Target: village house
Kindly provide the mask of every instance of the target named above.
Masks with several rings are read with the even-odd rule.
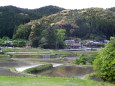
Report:
[[[12,45],[13,43],[14,42],[7,40],[9,41],[4,41],[5,44],[8,44]]]
[[[79,43],[75,43],[75,40],[65,40],[65,43],[67,47],[66,48],[71,49],[75,48],[73,49],[80,48],[81,48],[81,44]]]
[[[75,40],[65,40],[65,44],[67,45],[71,45],[75,43]]]
[[[88,47],[102,47],[100,46],[104,43],[100,42],[90,41],[87,41],[84,45]]]

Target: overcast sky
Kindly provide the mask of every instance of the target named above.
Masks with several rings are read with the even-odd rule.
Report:
[[[115,7],[115,0],[0,0],[0,6],[4,6],[11,5],[23,8],[34,9],[35,8],[39,8],[44,6],[53,5],[61,7],[68,9],[80,9],[93,7],[97,7],[106,8]]]

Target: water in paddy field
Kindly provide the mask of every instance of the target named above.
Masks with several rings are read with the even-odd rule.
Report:
[[[33,67],[40,65],[42,64],[29,62],[23,62],[29,60],[27,59],[21,59],[24,61],[20,61],[20,59],[16,60],[11,58],[0,58],[0,67],[13,68],[15,68],[21,72],[25,69]]]
[[[14,60],[12,58],[8,58],[4,57],[6,58],[0,58],[0,67],[7,67],[11,68],[24,66],[31,65],[28,63]]]
[[[15,72],[13,72],[8,68],[14,68],[18,71],[20,72],[24,70],[25,69],[35,66],[37,64],[24,62],[15,60],[11,59],[13,58],[6,57],[4,58],[0,58],[0,76],[29,76],[27,75]],[[37,65],[39,65],[38,63]]]
[[[53,68],[49,70],[39,73],[37,74],[40,75],[48,76],[59,77],[69,77],[82,78],[86,75],[91,73],[93,72],[93,68],[90,66],[83,66],[69,65],[65,65],[62,63],[53,63],[52,61],[53,67]],[[22,74],[17,73],[19,74],[13,72],[6,68],[14,68],[19,72],[21,72],[26,69],[37,66],[42,65],[42,64],[38,62],[40,61],[36,59],[38,58],[20,58],[16,59],[8,58],[0,58],[0,67],[6,67],[4,68],[0,68],[0,76],[26,76]],[[44,59],[46,62],[46,59],[50,58],[51,60],[51,57],[47,56],[44,57],[44,55],[42,59]],[[27,62],[27,61],[31,61],[32,62]],[[36,61],[34,64],[34,60]],[[50,61],[49,63],[51,63]]]
[[[84,76],[86,76],[88,74],[93,73],[93,68],[90,66],[83,66],[69,65],[64,65],[66,66],[62,65],[64,66],[59,66],[51,69],[38,74],[47,76],[60,77],[69,77],[80,78],[84,78]]]
[[[41,65],[44,65],[40,63],[24,62],[24,61],[31,60],[38,60],[34,58],[25,58],[27,59],[21,58],[20,59],[18,58],[17,60],[7,57],[4,58],[0,58],[0,68],[1,66],[0,71],[0,75],[5,75],[6,76],[13,75],[13,73],[11,73],[11,71],[7,68],[14,68],[19,72],[21,72],[25,70],[26,69],[34,67]],[[53,67],[55,67],[63,64],[53,64]],[[16,75],[15,72],[14,75]],[[23,61],[22,62],[22,60],[23,60]]]

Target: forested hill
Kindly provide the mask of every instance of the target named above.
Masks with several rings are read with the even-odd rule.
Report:
[[[113,8],[109,8],[108,10],[115,12],[115,7],[111,7]]]
[[[115,36],[115,12],[111,9],[93,8],[87,8],[89,9],[75,10],[64,10],[55,14],[53,14],[47,17],[45,17],[41,19],[32,21],[24,25],[20,25],[17,30],[15,36],[14,34],[14,38],[23,39],[29,39],[32,45],[36,47],[40,46],[48,48],[54,48],[57,40],[58,40],[60,46],[62,46],[62,40],[75,38],[88,39],[100,41],[100,40],[109,39],[110,36]],[[48,47],[49,46],[51,47]]]
[[[63,8],[61,8],[54,6],[47,6],[37,9],[26,9],[20,8],[13,6],[2,6],[4,7],[0,7],[0,38],[4,36],[8,36],[8,37],[12,38],[13,34],[14,32],[15,34],[15,30],[18,25],[27,23],[31,21],[32,20],[39,19],[45,16],[47,16],[51,14],[53,14],[59,12],[63,10]]]

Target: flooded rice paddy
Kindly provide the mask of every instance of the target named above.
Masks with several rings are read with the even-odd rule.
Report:
[[[93,70],[91,66],[83,66],[69,65],[62,65],[64,66],[59,66],[51,69],[38,74],[48,76],[59,77],[69,77],[80,78],[84,78],[84,76],[93,72]]]
[[[52,69],[36,74],[39,75],[49,76],[56,77],[69,77],[82,78],[86,75],[92,73],[93,71],[92,67],[90,66],[84,66],[72,65],[68,65],[65,63],[73,60],[76,58],[71,58],[73,57],[67,59],[64,61],[63,62],[61,58],[61,60],[56,58],[55,59],[53,58],[52,60],[50,56],[43,56],[43,58],[42,59],[34,58],[8,58],[10,57],[6,58],[0,58],[0,76],[29,76],[21,73],[18,73],[21,72],[26,69],[37,66],[47,63],[51,63],[53,64],[53,68]],[[8,68],[15,68],[18,72],[13,72]]]

